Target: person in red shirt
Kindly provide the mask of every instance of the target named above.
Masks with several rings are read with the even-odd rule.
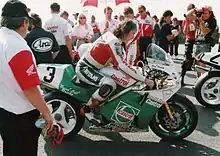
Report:
[[[140,54],[140,59],[141,61],[145,61],[145,53],[149,44],[152,43],[153,32],[154,24],[155,24],[153,20],[149,15],[149,12],[146,11],[146,7],[144,5],[140,5],[138,8],[139,17],[137,19],[140,25],[140,33],[141,31],[140,36],[139,42]]]
[[[124,87],[129,87],[130,83],[129,82],[133,80],[144,82],[151,88],[153,87],[154,83],[153,81],[146,78],[135,70],[129,67],[125,61],[124,58],[126,46],[129,42],[129,41],[133,39],[137,31],[137,25],[131,20],[126,20],[121,23],[118,26],[115,30],[113,35],[111,32],[107,32],[94,43],[91,48],[88,48],[87,54],[83,54],[76,66],[76,73],[78,78],[82,81],[91,85],[99,87],[92,96],[86,105],[82,110],[85,114],[86,118],[91,122],[97,125],[101,123],[101,121],[95,117],[92,111],[100,102],[105,100],[116,88],[116,83]],[[106,76],[102,73],[107,73],[111,76]],[[127,81],[129,83],[123,83]]]
[[[191,18],[187,17],[184,15],[185,16],[185,20],[183,21],[182,26],[183,34],[184,34],[186,38],[185,45],[185,60],[183,61],[181,74],[182,78],[181,80],[181,84],[184,85],[184,79],[186,72],[186,71],[191,70],[191,68],[193,64],[194,60],[192,57],[193,49],[193,47],[195,43],[195,39],[196,25],[196,21]],[[195,6],[194,4],[189,4],[187,8],[187,12],[188,11],[192,9],[196,7]]]

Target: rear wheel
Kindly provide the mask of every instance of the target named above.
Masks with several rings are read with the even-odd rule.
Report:
[[[164,139],[169,140],[179,140],[184,138],[190,135],[195,129],[197,125],[198,121],[198,113],[195,107],[191,101],[184,96],[183,96],[179,94],[175,94],[171,99],[169,99],[168,103],[174,118],[173,120],[169,118],[167,111],[164,105],[162,106],[156,114],[152,121],[151,120],[150,126],[153,132],[158,136]]]
[[[60,92],[52,92],[45,95],[44,98],[48,105],[54,121],[62,127],[64,133],[64,137],[67,138],[71,137],[76,136],[83,126],[84,125],[85,117],[80,115],[80,111],[81,105],[77,100],[75,100],[69,96]]]

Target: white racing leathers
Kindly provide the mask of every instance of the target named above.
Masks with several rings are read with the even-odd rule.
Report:
[[[116,88],[116,83],[121,86],[126,88],[134,83],[134,82],[139,81],[144,82],[146,78],[135,70],[129,67],[125,61],[124,58],[125,51],[122,46],[122,42],[110,32],[107,32],[92,45],[92,48],[87,48],[90,50],[84,54],[77,64],[76,69],[76,73],[79,79],[84,82],[94,86],[101,87],[93,94],[92,98],[97,99],[95,100],[101,101],[105,100]]]

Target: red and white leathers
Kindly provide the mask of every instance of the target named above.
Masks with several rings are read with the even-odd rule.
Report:
[[[130,66],[132,66],[137,65],[135,64],[139,61],[138,59],[140,55],[139,42],[139,40],[141,32],[140,30],[142,29],[138,28],[141,26],[137,23],[139,22],[135,19],[133,21],[137,26],[137,30],[136,34],[135,34],[133,39],[128,43],[126,47],[128,47],[124,50],[126,51],[125,59],[126,63]]]
[[[116,83],[124,87],[127,87],[132,84],[128,82],[133,81],[139,81],[144,82],[146,78],[142,75],[138,73],[133,69],[128,66],[124,59],[125,51],[122,46],[122,42],[115,36],[110,32],[107,32],[93,44],[92,48],[88,48],[91,49],[87,53],[82,56],[77,64],[76,69],[76,73],[79,79],[89,84],[94,85],[98,87],[105,85],[108,85],[112,87],[112,91],[116,89]],[[94,98],[100,101],[102,101],[106,98],[100,96],[99,91],[98,89],[93,95],[93,99]],[[101,73],[108,73],[109,76],[107,76]]]

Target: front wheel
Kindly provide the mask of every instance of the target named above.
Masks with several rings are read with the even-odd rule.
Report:
[[[81,105],[78,101],[63,93],[59,92],[52,92],[45,95],[44,98],[47,103],[49,108],[52,115],[53,120],[62,127],[64,133],[64,137],[67,138],[76,136],[83,126],[84,125],[85,117],[80,115],[80,111]]]
[[[158,136],[164,139],[169,140],[179,140],[184,138],[190,135],[195,129],[197,125],[198,121],[198,113],[195,107],[191,101],[184,96],[183,96],[179,94],[175,94],[172,98],[168,100],[168,103],[174,118],[173,120],[169,118],[167,111],[164,105],[161,107],[155,115],[150,124],[150,126],[153,132]]]
[[[197,99],[199,103],[200,103],[204,106],[215,109],[220,109],[220,71],[211,71],[206,73],[205,73],[200,77],[196,83],[195,87],[195,91],[194,91],[196,99]]]

